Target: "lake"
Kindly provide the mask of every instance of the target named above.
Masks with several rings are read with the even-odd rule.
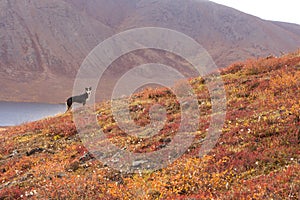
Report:
[[[60,113],[64,113],[66,109],[66,105],[62,104],[56,104],[36,103],[32,103],[6,102],[0,102],[0,127],[3,126],[13,126],[28,122],[34,121],[47,117],[56,115]]]

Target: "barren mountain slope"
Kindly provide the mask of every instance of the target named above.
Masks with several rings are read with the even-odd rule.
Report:
[[[184,33],[194,38],[207,49],[219,67],[224,67],[232,62],[250,57],[265,56],[282,52],[292,51],[300,47],[300,26],[283,23],[266,21],[230,8],[207,1],[191,0],[184,1],[176,0],[89,0],[57,0],[51,1],[43,0],[39,1],[25,0],[21,1],[13,0],[0,1],[0,82],[2,86],[0,90],[0,100],[15,101],[32,101],[63,102],[67,96],[71,94],[73,80],[82,61],[95,46],[105,39],[114,34],[134,27],[155,26],[170,28]],[[132,57],[119,61],[110,75],[110,80],[120,76],[119,72],[130,67],[133,59],[141,61],[144,54],[137,54]],[[162,61],[164,54],[150,53],[153,60]],[[111,81],[102,84],[112,85]],[[166,62],[170,64],[170,57],[168,57]],[[146,57],[145,62],[150,60]]]

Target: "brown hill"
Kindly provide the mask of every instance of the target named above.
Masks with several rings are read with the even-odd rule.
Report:
[[[300,26],[278,22],[266,21],[230,8],[207,1],[188,0],[183,2],[179,0],[92,0],[88,1],[80,0],[29,1],[6,0],[0,2],[0,82],[2,86],[0,90],[0,99],[11,101],[31,101],[62,102],[70,94],[74,78],[79,67],[83,60],[92,49],[103,40],[114,34],[134,27],[155,26],[170,28],[184,33],[194,38],[207,49],[219,67],[224,67],[232,62],[250,57],[265,56],[271,54],[279,54],[283,52],[292,51],[300,47]],[[123,60],[116,63],[117,67],[112,72],[109,79],[120,76],[119,69],[128,69],[133,62]],[[156,52],[149,56],[160,61],[161,54]],[[142,60],[144,54],[136,54],[133,60]],[[111,81],[103,84],[112,85]]]

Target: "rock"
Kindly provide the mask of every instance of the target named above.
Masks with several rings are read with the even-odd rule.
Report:
[[[14,157],[18,155],[19,155],[19,151],[17,150],[13,150],[13,152],[8,156],[9,158]]]
[[[79,161],[83,163],[94,158],[94,156],[89,152],[86,153],[82,156],[79,158]]]
[[[143,164],[149,162],[146,160],[137,160],[132,162],[132,167],[138,167],[142,165]]]
[[[81,164],[77,161],[73,161],[75,162],[70,163],[70,165],[66,167],[66,170],[70,172],[73,172],[77,170],[78,168],[79,170],[79,165]]]
[[[158,145],[156,149],[158,150],[166,147],[168,145],[164,144],[160,144],[162,145]]]
[[[36,148],[35,148],[31,150],[28,152],[25,153],[27,154],[25,155],[30,156],[36,153],[40,153],[46,150],[43,148],[38,148],[40,147]]]
[[[158,141],[161,142],[166,143],[170,143],[171,142],[171,138],[162,138]]]
[[[68,175],[62,172],[60,172],[55,176],[58,178],[62,178],[67,176]],[[52,178],[49,179],[52,180]]]

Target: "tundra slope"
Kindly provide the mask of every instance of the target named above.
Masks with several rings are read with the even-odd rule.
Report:
[[[201,158],[197,157],[199,149],[206,134],[206,130],[209,124],[211,109],[210,97],[202,78],[195,78],[190,80],[200,102],[199,108],[201,113],[198,131],[194,133],[196,138],[185,154],[173,163],[160,170],[143,174],[122,173],[113,169],[94,158],[85,148],[78,135],[70,113],[10,128],[0,132],[0,199],[19,199],[24,196],[39,199],[174,199],[196,198],[201,199],[264,199],[298,199],[300,188],[300,147],[300,81],[300,51],[277,58],[272,57],[252,60],[234,64],[221,71],[225,86],[227,98],[227,109],[226,120],[220,137],[217,144],[208,155]],[[133,96],[130,103],[130,109],[132,117],[138,125],[143,126],[149,123],[149,108],[154,103],[159,103],[165,106],[167,110],[167,121],[165,127],[154,137],[147,139],[136,138],[128,135],[118,128],[112,116],[109,102],[98,103],[95,108],[99,123],[107,137],[99,145],[103,142],[111,142],[120,147],[133,152],[146,152],[157,151],[169,144],[180,123],[180,107],[173,94],[165,88],[158,89],[147,89]],[[181,87],[179,82],[173,87]],[[92,134],[87,130],[87,135]]]

